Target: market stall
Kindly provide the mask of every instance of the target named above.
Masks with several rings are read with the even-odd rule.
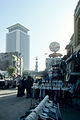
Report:
[[[47,97],[46,95],[42,101],[39,101],[41,102],[37,105],[38,106],[33,109],[28,110],[26,113],[29,113],[24,116],[19,118],[21,119],[18,120],[61,120],[61,115],[60,111],[59,104],[54,104],[53,101],[49,100],[49,96],[47,94]]]

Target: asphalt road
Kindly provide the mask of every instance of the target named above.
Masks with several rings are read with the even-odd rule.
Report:
[[[8,90],[0,90],[0,120],[18,120],[20,116],[22,116],[26,111],[27,110],[31,107],[31,98],[28,98],[27,100],[26,96],[22,97],[17,97],[17,95],[16,97],[17,91],[16,89],[10,89]],[[33,104],[37,101],[35,100],[36,99],[32,100],[32,104]]]
[[[26,96],[22,97],[18,97],[16,96],[17,92],[17,89],[11,89],[7,90],[0,90],[0,120],[19,120],[19,119],[23,114],[24,116],[24,114],[31,106],[31,104],[34,104],[37,100],[29,98],[26,98]],[[73,105],[72,107],[60,108],[62,119],[63,120],[80,120],[80,105]]]

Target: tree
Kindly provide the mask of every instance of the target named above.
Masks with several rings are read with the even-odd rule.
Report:
[[[15,67],[14,67],[10,65],[7,69],[7,71],[9,75],[9,76],[13,77],[13,73],[14,74],[16,70]]]

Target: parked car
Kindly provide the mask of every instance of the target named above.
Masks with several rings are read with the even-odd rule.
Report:
[[[0,87],[1,89],[6,88],[8,88],[13,87],[11,88],[16,87],[16,83],[15,80],[12,79],[8,77],[6,77],[1,74],[0,75]]]

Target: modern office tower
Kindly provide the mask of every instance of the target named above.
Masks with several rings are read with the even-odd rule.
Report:
[[[30,39],[29,41],[30,35],[29,37],[28,32],[29,30],[25,27],[18,23],[18,24],[13,25],[7,28],[8,29],[8,33],[6,35],[6,52],[17,52],[22,54],[23,58],[23,64],[24,70],[29,70],[29,66],[30,52]]]

